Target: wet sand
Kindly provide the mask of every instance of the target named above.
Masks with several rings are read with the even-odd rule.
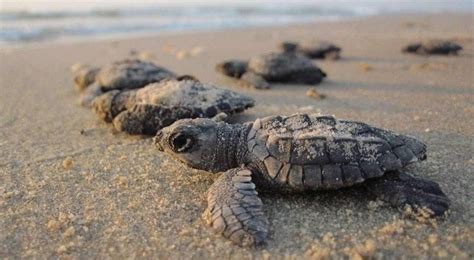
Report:
[[[351,21],[215,32],[190,33],[134,39],[96,41],[0,51],[0,258],[32,257],[113,258],[117,257],[158,258],[240,258],[287,259],[341,257],[364,258],[472,258],[474,254],[474,80],[474,26],[471,15],[442,14],[374,17]],[[206,207],[205,193],[217,176],[209,173],[190,169],[157,152],[150,138],[129,136],[114,132],[111,127],[99,121],[91,111],[78,106],[69,69],[76,62],[99,65],[130,56],[130,52],[183,74],[191,74],[206,82],[210,82],[248,94],[256,99],[257,106],[234,118],[232,122],[243,122],[267,115],[301,112],[331,114],[341,118],[364,121],[373,125],[417,136],[428,145],[428,160],[408,168],[407,172],[437,181],[453,203],[447,219],[435,221],[405,216],[394,209],[377,201],[363,189],[358,187],[337,191],[295,195],[261,194],[270,223],[268,242],[260,248],[239,248],[209,229],[201,217]],[[327,96],[322,101],[305,96],[309,86],[276,84],[271,90],[254,90],[240,87],[236,82],[216,73],[213,65],[227,58],[246,58],[275,49],[278,42],[289,39],[328,39],[343,48],[341,61],[315,61],[328,75],[327,80],[317,86],[317,91]],[[458,56],[417,56],[400,53],[405,44],[425,38],[455,39],[465,48]]]

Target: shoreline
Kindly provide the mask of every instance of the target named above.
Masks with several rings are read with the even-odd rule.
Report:
[[[446,15],[467,15],[471,12],[460,12],[433,12],[435,13],[425,12],[393,13],[346,17],[325,18],[324,19],[304,22],[292,22],[273,25],[264,25],[241,26],[222,28],[198,29],[187,29],[177,30],[148,32],[132,33],[121,33],[105,36],[90,36],[68,37],[65,39],[52,39],[48,41],[28,41],[12,43],[8,43],[0,46],[0,52],[5,51],[9,51],[21,49],[37,49],[47,47],[53,45],[69,45],[89,43],[98,43],[106,41],[142,40],[152,39],[158,37],[175,36],[191,34],[219,33],[228,32],[237,32],[260,29],[263,30],[276,30],[280,28],[300,26],[308,26],[320,24],[324,24],[328,25],[336,23],[355,21],[356,22],[361,20],[382,17],[406,18],[412,16]]]

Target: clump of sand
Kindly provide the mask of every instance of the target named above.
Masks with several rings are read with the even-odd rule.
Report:
[[[319,93],[316,89],[317,88],[311,88],[307,90],[306,95],[307,96],[313,99],[317,100],[321,100],[326,98],[326,95],[324,94]]]

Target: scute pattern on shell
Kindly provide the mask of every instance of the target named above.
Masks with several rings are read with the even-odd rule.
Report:
[[[102,67],[96,76],[96,79],[100,85],[103,91],[106,91],[114,89],[129,89],[140,88],[150,83],[158,82],[164,79],[176,78],[176,74],[162,67],[156,65],[150,62],[132,59],[128,59],[126,60],[118,61],[106,66]]]
[[[201,111],[199,116],[211,117],[221,112],[228,114],[232,114],[240,112],[254,105],[254,100],[248,97],[233,91],[219,88],[213,85],[203,83],[193,80],[166,80],[161,82],[152,84],[136,91],[135,99],[137,104],[150,104],[170,107],[174,107],[178,106],[191,108],[196,111]]]
[[[248,148],[263,164],[269,177],[279,183],[297,190],[308,189],[334,189],[359,183],[369,178],[382,176],[385,172],[399,169],[411,163],[425,158],[426,148],[424,144],[412,137],[397,134],[362,123],[352,121],[338,120],[330,116],[324,116],[301,114],[296,114],[289,116],[272,116],[260,119],[254,122],[248,136]]]

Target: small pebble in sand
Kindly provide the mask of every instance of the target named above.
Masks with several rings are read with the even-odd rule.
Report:
[[[66,246],[65,245],[61,245],[57,250],[58,255],[59,254],[63,254],[67,252],[68,250]]]
[[[205,50],[205,48],[201,46],[196,46],[192,48],[189,52],[191,56],[197,56],[204,52]]]
[[[437,62],[439,63],[428,63],[412,64],[409,69],[411,73],[412,72],[422,71],[431,70],[443,70],[447,68],[448,66],[447,64]]]
[[[178,60],[182,60],[189,57],[189,52],[185,50],[181,50],[177,52],[176,55],[175,55]]]
[[[70,68],[70,70],[71,72],[75,72],[84,67],[85,67],[85,65],[81,63],[77,63],[73,64]]]
[[[60,223],[56,220],[51,220],[49,221],[48,221],[47,225],[47,229],[52,232],[56,231],[60,229]]]
[[[123,176],[117,176],[115,179],[116,183],[119,187],[124,188],[128,187],[128,182],[129,184],[127,177]]]
[[[307,96],[317,100],[321,100],[326,98],[326,95],[322,94],[320,94],[315,88],[311,88],[307,90],[306,95]]]
[[[13,197],[14,196],[19,194],[19,191],[15,191],[17,190],[14,191],[4,192],[2,197],[5,199],[9,199]]]
[[[359,66],[360,69],[365,72],[372,71],[374,68],[370,65],[366,63],[360,63]]]
[[[65,170],[68,170],[72,168],[72,163],[73,165],[72,159],[71,157],[67,157],[67,158],[63,160],[62,165]]]
[[[67,228],[63,234],[64,237],[70,237],[74,235],[75,233],[75,231],[74,227],[70,226],[72,227]]]
[[[147,51],[142,51],[144,52],[139,52],[138,57],[139,59],[144,60],[150,60],[155,59],[155,55],[151,52]]]
[[[434,245],[436,244],[438,240],[438,236],[435,234],[432,234],[428,235],[428,236],[427,240],[429,244]]]
[[[431,132],[431,129],[430,128],[426,128],[425,131],[426,133]]]
[[[171,44],[167,43],[163,45],[162,50],[165,53],[169,54],[173,54],[177,51],[176,50]]]

